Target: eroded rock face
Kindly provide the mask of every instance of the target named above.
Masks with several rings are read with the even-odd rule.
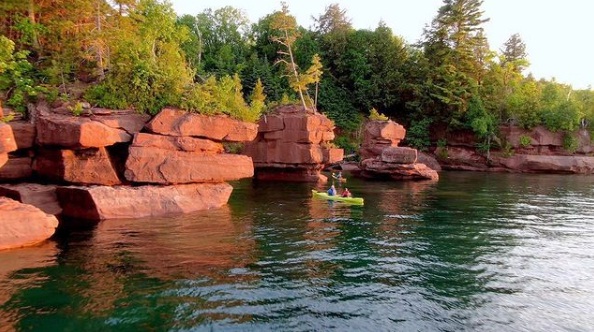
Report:
[[[366,124],[362,143],[360,151],[360,155],[362,160],[380,155],[385,148],[390,147],[396,147],[405,137],[406,131],[402,125],[392,121],[371,121]]]
[[[136,136],[130,148],[125,168],[125,176],[128,181],[139,183],[164,184],[205,183],[217,183],[251,177],[254,173],[254,167],[251,158],[243,155],[225,154],[222,144],[210,140],[191,137],[166,136],[142,133]]]
[[[539,155],[515,155],[508,158],[495,158],[493,162],[500,164],[504,167],[510,170],[521,170],[525,173],[546,173],[569,174],[590,174],[594,173],[594,157],[578,156],[561,156]]]
[[[31,177],[33,172],[32,167],[32,157],[21,157],[11,156],[6,162],[4,166],[0,168],[0,181],[11,181],[22,180],[27,179]]]
[[[255,124],[236,120],[226,116],[206,116],[174,109],[165,108],[149,122],[146,127],[152,133],[170,136],[187,136],[205,138],[217,141],[238,142],[252,141],[256,137],[259,127]]]
[[[321,174],[321,170],[327,165],[343,160],[344,153],[342,149],[332,148],[330,143],[334,138],[334,125],[332,121],[322,114],[314,114],[306,112],[303,108],[295,106],[282,106],[269,115],[262,117],[258,125],[259,134],[255,140],[245,146],[244,153],[252,158],[256,169],[256,179],[267,180],[299,182],[324,182],[328,179]]]
[[[58,221],[55,216],[49,215],[37,208],[31,205],[21,203],[5,197],[0,197],[0,250],[29,246],[37,244],[51,237],[54,233],[58,225]]]
[[[44,185],[33,183],[21,183],[19,184],[8,184],[0,185],[0,196],[4,196],[20,202],[26,204],[32,205],[51,215],[58,216],[62,210],[56,196],[56,185]]]
[[[167,150],[150,147],[136,147],[132,146],[129,151],[129,155],[126,164],[125,176],[128,181],[140,183],[165,184],[204,183],[216,183],[252,177],[254,173],[253,163],[250,157],[242,155],[224,154],[209,154]]]
[[[111,128],[118,130],[123,130],[131,136],[137,133],[139,133],[150,119],[150,115],[146,114],[140,114],[136,112],[128,110],[112,110],[97,108],[93,108],[91,111],[90,119],[103,124]]]
[[[420,162],[419,157],[419,152],[415,149],[397,146],[404,137],[406,131],[402,126],[390,120],[391,121],[371,121],[366,124],[364,134],[364,142],[360,150],[360,155],[363,158],[359,166],[360,170],[353,173],[364,178],[375,179],[410,180],[419,180],[423,179],[436,180],[439,178],[437,171]],[[423,160],[431,161],[428,157],[422,156]]]
[[[33,164],[33,169],[41,176],[53,181],[60,182],[64,181],[75,184],[85,184],[116,185],[121,183],[112,164],[105,147],[100,148],[93,148],[72,150],[54,149],[41,149],[38,154]]]
[[[223,153],[224,149],[222,144],[210,140],[191,137],[168,136],[156,135],[144,133],[139,133],[134,138],[132,145],[134,147],[159,148],[160,149],[172,151],[178,151],[202,153],[209,154],[216,154]]]
[[[219,207],[227,203],[232,191],[231,185],[223,183],[215,184],[192,184],[171,186],[109,187],[104,186],[82,187],[62,187],[57,189],[57,196],[63,207],[63,215],[67,217],[89,220],[95,220],[152,217],[174,215],[215,208]]]

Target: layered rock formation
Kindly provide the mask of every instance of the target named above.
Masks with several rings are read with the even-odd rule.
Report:
[[[0,197],[0,250],[34,245],[47,239],[53,235],[58,224],[56,217],[41,210],[31,205],[26,204],[4,197]],[[11,126],[0,122],[0,170],[9,158],[9,154],[17,149],[17,144]],[[0,195],[3,194],[0,187]]]
[[[225,153],[224,143],[250,141],[257,135],[257,125],[234,120],[225,116],[209,117],[166,108],[151,120],[150,116],[128,111],[116,111],[101,109],[90,109],[84,116],[74,116],[65,108],[51,109],[43,103],[36,108],[32,122],[14,121],[9,123],[19,134],[15,136],[13,149],[19,148],[8,156],[7,170],[0,170],[0,182],[37,182],[51,185],[32,184],[0,185],[0,194],[41,207],[47,212],[66,218],[98,220],[117,218],[133,218],[177,214],[218,207],[227,203],[232,190],[227,181],[253,176],[254,168],[250,157]],[[53,200],[54,208],[48,207],[47,200]]]
[[[330,142],[334,139],[334,125],[332,121],[322,114],[313,114],[305,111],[302,107],[294,106],[284,106],[277,109],[272,113],[261,118],[256,139],[245,146],[243,153],[253,158],[256,179],[263,180],[298,182],[327,182],[327,177],[320,173],[326,165],[342,161],[344,153],[342,149],[333,148]]]
[[[419,162],[418,151],[415,149],[397,146],[404,139],[406,131],[402,126],[390,120],[391,121],[369,121],[365,127],[363,141],[362,145],[360,149],[361,161],[359,166],[360,170],[353,173],[357,176],[372,179],[415,180],[425,179],[434,180],[438,180],[438,174],[436,170],[430,168],[423,163]]]
[[[437,148],[434,152],[443,168],[450,170],[514,172],[525,173],[593,174],[594,172],[594,157],[590,156],[594,149],[591,144],[590,135],[587,130],[580,130],[575,133],[552,132],[541,126],[529,130],[506,125],[499,128],[500,146],[493,146],[489,156],[476,150],[477,141],[472,132],[464,131],[451,132],[446,136],[447,146]],[[566,146],[568,142],[573,142],[575,151],[569,151]]]

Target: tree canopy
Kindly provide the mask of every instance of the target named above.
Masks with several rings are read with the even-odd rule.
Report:
[[[489,21],[482,9],[483,0],[444,0],[417,45],[408,43],[381,21],[375,29],[354,29],[347,12],[337,4],[327,6],[324,12],[314,17],[314,26],[309,29],[300,26],[285,4],[255,22],[250,22],[243,11],[229,6],[216,9],[207,9],[194,15],[177,15],[169,2],[160,0],[75,0],[69,1],[29,0],[24,1],[6,0],[0,4],[0,98],[4,105],[25,112],[27,103],[39,97],[74,101],[85,100],[102,107],[132,108],[142,112],[156,112],[168,105],[206,114],[225,114],[255,122],[266,109],[280,103],[295,102],[324,113],[335,121],[341,135],[356,139],[358,127],[373,109],[409,127],[407,143],[422,148],[434,143],[428,133],[435,127],[472,130],[488,147],[500,124],[513,123],[528,128],[542,124],[553,130],[568,131],[590,127],[594,117],[594,91],[578,90],[554,80],[536,80],[529,73],[529,56],[521,36],[515,33],[496,50],[492,50],[484,33],[484,24]]]

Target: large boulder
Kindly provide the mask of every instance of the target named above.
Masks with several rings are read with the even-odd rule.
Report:
[[[205,138],[218,141],[235,142],[242,142],[251,141],[256,137],[258,130],[257,124],[245,122],[233,119],[227,116],[208,116],[175,109],[165,108],[148,123],[145,127],[152,133],[171,136],[188,136]]]
[[[72,150],[56,149],[41,149],[33,163],[33,169],[41,176],[49,180],[59,182],[66,182],[76,184],[87,184],[116,185],[121,183],[105,148],[92,148]]]
[[[55,216],[47,214],[36,207],[18,202],[14,200],[4,197],[0,197],[0,250],[23,247],[37,244],[51,237],[55,232],[58,225],[58,221]]]
[[[168,150],[152,147],[139,147],[131,146],[126,164],[125,176],[128,181],[139,183],[166,184],[201,183],[216,183],[252,177],[254,173],[254,167],[251,158],[243,155],[200,153]]]
[[[420,163],[412,163],[408,164],[396,163],[389,163],[383,162],[377,159],[370,158],[361,162],[361,171],[356,173],[361,177],[371,179],[381,179],[404,180],[438,180],[439,178],[438,173],[424,164]]]
[[[370,121],[366,123],[363,135],[363,140],[360,151],[361,160],[374,157],[380,155],[385,148],[392,147],[396,147],[405,137],[406,131],[403,126],[393,121],[390,120],[386,121]]]
[[[57,185],[45,185],[33,183],[20,183],[18,184],[4,184],[0,185],[0,196],[11,198],[22,203],[31,205],[36,207],[48,214],[58,216],[62,210],[57,199],[56,192]]]
[[[362,159],[359,165],[359,169],[354,172],[355,175],[369,179],[414,180],[426,179],[429,180],[438,180],[438,175],[437,171],[442,169],[438,167],[429,167],[420,161],[420,159],[425,160],[431,163],[433,161],[422,154],[419,159],[419,153],[416,149],[405,147],[398,147],[398,145],[405,136],[406,131],[403,126],[392,121],[369,121],[365,126],[363,143],[359,151]]]
[[[65,115],[54,113],[48,113],[40,116],[36,119],[37,143],[43,146],[55,146],[71,148],[96,148],[110,146],[117,143],[128,142],[132,140],[133,135],[122,129],[117,128],[113,128],[98,121],[94,121],[87,117],[77,117],[70,115]]]
[[[57,189],[57,196],[63,208],[63,216],[77,219],[94,220],[154,217],[181,214],[220,207],[227,203],[232,191],[231,185],[224,183],[216,184],[192,184],[171,186],[109,187],[102,186],[82,187],[62,187]]]

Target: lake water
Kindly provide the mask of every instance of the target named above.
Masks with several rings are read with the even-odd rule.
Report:
[[[594,177],[443,172],[438,182],[370,182],[349,178],[347,184],[355,196],[364,196],[366,206],[358,207],[311,198],[311,184],[235,182],[231,201],[224,208],[173,218],[104,221],[91,228],[66,231],[38,247],[0,252],[0,330],[35,331],[494,331],[594,331]]]

